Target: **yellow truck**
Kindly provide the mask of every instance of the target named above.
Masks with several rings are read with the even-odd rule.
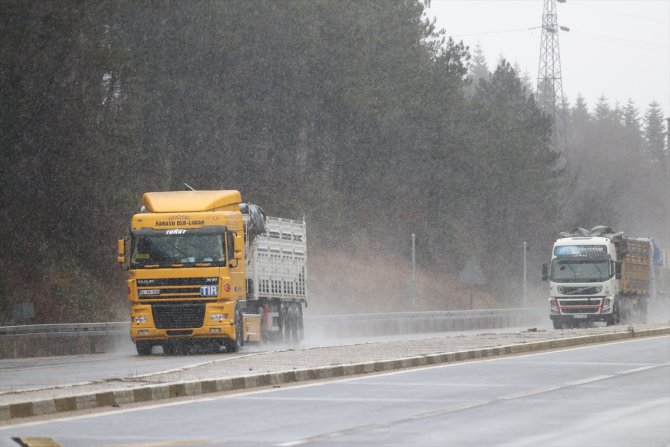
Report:
[[[242,203],[240,192],[233,190],[191,191],[148,192],[143,195],[141,212],[132,217],[129,234],[118,242],[118,261],[129,274],[127,285],[131,325],[130,334],[139,355],[150,355],[158,345],[167,354],[196,350],[236,352],[244,343],[277,340],[299,342],[303,336],[303,309],[307,304],[306,269],[306,227],[304,221],[267,217],[259,206]]]

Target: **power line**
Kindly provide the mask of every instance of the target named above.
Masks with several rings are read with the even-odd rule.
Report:
[[[580,37],[611,44],[628,46],[636,48],[644,49],[666,53],[670,52],[670,47],[661,45],[628,40],[614,37],[579,31],[570,30],[572,31],[570,32]]]
[[[536,27],[531,27],[511,29],[494,31],[487,31],[472,33],[453,35],[450,37],[458,37],[475,36],[482,35],[497,34],[514,32],[525,31],[533,30],[543,28],[536,25]]]
[[[660,18],[645,17],[632,14],[607,8],[599,7],[595,7],[589,6],[581,2],[572,2],[570,7],[575,6],[580,8],[584,8],[599,12],[600,13],[605,12],[612,13],[623,16],[629,19],[632,18],[643,20],[651,21],[662,24],[666,25],[670,25],[670,21],[659,19]]]

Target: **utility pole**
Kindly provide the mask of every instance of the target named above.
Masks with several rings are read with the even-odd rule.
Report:
[[[537,82],[537,97],[539,105],[547,114],[553,118],[553,136],[552,141],[553,149],[559,151],[566,148],[567,143],[565,109],[562,82],[559,41],[559,31],[569,31],[568,27],[558,26],[556,2],[563,3],[567,0],[544,0],[542,20],[542,29]]]
[[[411,236],[412,248],[412,275],[411,298],[411,310],[414,311],[416,306],[416,263],[415,250],[416,240],[415,235],[413,232]]]
[[[523,243],[523,306],[521,307],[526,308],[527,306],[527,250],[528,246],[526,240]]]

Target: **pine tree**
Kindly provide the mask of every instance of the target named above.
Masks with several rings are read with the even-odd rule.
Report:
[[[665,134],[665,128],[663,120],[663,113],[660,106],[655,100],[651,102],[645,114],[645,126],[644,130],[645,148],[651,160],[655,162],[663,162],[665,154],[664,144]]]
[[[490,76],[490,72],[488,67],[486,58],[481,46],[478,42],[475,46],[470,64],[468,70],[468,77],[470,80],[470,84],[468,88],[468,93],[473,94],[477,86],[481,80],[488,80]]]
[[[642,135],[640,127],[640,123],[639,112],[632,99],[629,99],[623,109],[623,122],[626,144],[629,148],[629,150],[635,150],[639,148],[643,148]]]
[[[596,104],[595,113],[595,119],[600,122],[604,122],[610,119],[612,110],[611,109],[607,99],[603,94],[598,99]]]

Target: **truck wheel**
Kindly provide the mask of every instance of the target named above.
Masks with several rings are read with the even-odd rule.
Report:
[[[175,343],[170,342],[166,342],[163,346],[163,353],[166,355],[173,355],[176,353],[177,349],[176,350],[177,347]]]
[[[262,306],[258,308],[257,313],[259,314],[260,318],[260,322],[261,342],[266,344],[269,340],[268,334],[266,330],[265,329],[265,316],[263,307]]]
[[[618,301],[615,301],[613,311],[611,318],[612,324],[613,325],[619,324],[621,322],[621,318],[620,307]]]
[[[563,329],[563,324],[558,320],[552,320],[553,326],[555,330]]]
[[[647,300],[643,298],[638,308],[639,314],[639,322],[643,324],[647,322],[647,313],[648,315],[647,308]]]
[[[299,341],[298,336],[298,321],[296,307],[293,305],[290,314],[290,338],[292,343],[296,345]]]
[[[239,350],[240,347],[244,346],[244,339],[243,316],[240,310],[236,310],[235,324],[236,330],[236,339],[235,341]]]
[[[227,339],[224,343],[227,352],[231,353],[238,352],[244,343],[243,336],[243,320],[241,312],[237,309],[235,312],[235,339]]]
[[[293,344],[298,344],[302,339],[302,317],[299,305],[297,304],[290,304],[287,309],[287,318],[286,339]]]
[[[301,342],[304,338],[304,323],[302,310],[300,305],[298,305],[297,309],[298,319],[297,323],[298,329],[298,342]]]
[[[140,356],[144,356],[151,355],[153,346],[150,342],[144,341],[136,341],[136,349],[138,353]]]
[[[288,305],[282,304],[279,311],[280,316],[279,321],[280,319],[280,327],[279,336],[281,341],[289,341],[290,337],[290,311]]]

